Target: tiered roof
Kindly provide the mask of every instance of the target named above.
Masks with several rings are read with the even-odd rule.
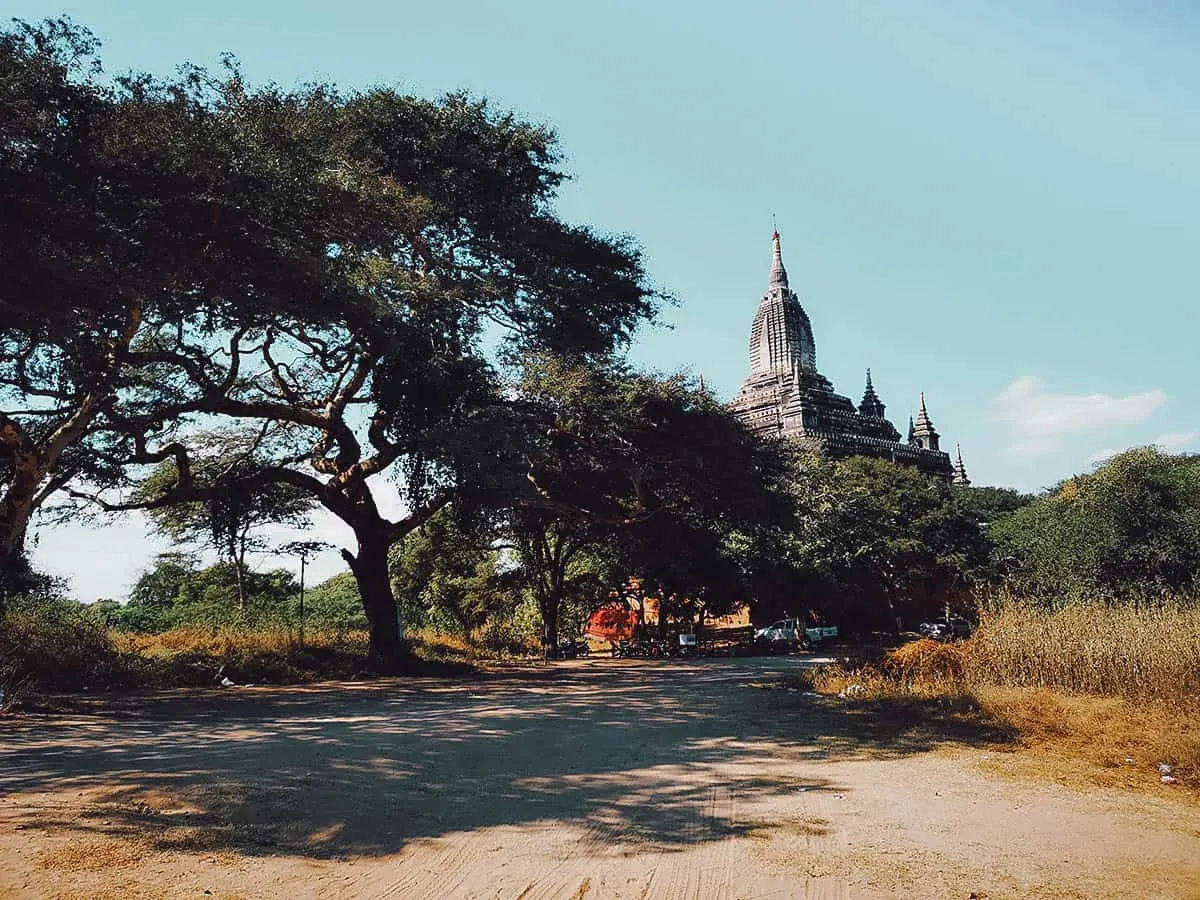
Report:
[[[763,436],[813,439],[832,456],[866,455],[890,459],[948,479],[953,475],[949,456],[937,448],[938,435],[929,419],[922,395],[920,416],[915,426],[910,418],[909,442],[901,443],[900,434],[886,418],[886,408],[876,392],[869,369],[862,403],[856,407],[850,399],[836,393],[831,382],[817,371],[814,338],[809,318],[791,288],[782,258],[779,231],[772,234],[772,258],[767,287],[752,323],[750,342],[750,373],[730,407],[748,428]]]

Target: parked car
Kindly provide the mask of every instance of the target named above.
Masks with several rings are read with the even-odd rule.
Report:
[[[918,627],[918,632],[924,636],[937,640],[948,640],[958,638],[968,638],[972,632],[971,624],[961,617],[951,617],[950,619],[940,618],[921,623]]]
[[[827,640],[836,639],[839,635],[839,631],[837,626],[809,626],[805,628],[805,632],[811,643],[818,644]]]
[[[755,643],[761,648],[771,652],[793,652],[810,649],[813,645],[838,636],[838,630],[836,626],[821,627],[804,625],[800,619],[788,618],[756,630],[754,634]]]

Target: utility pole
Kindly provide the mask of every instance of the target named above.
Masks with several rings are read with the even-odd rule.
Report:
[[[299,615],[298,642],[301,649],[304,645],[304,615],[305,568],[307,556],[307,552],[302,552],[300,556],[301,569],[300,572]]]
[[[298,644],[302,649],[304,645],[305,599],[305,572],[308,555],[320,552],[329,548],[328,544],[318,541],[295,541],[281,548],[283,553],[299,556],[300,564],[299,607]]]

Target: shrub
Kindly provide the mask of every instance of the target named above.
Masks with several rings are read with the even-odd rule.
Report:
[[[43,693],[131,687],[139,682],[139,666],[136,660],[118,650],[103,622],[75,610],[46,607],[36,612],[28,611],[10,613],[0,626],[0,686],[4,691],[6,705],[30,701]]]

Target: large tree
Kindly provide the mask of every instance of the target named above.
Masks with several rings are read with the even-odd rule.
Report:
[[[65,20],[34,26],[17,23],[0,34],[0,267],[0,547],[0,572],[19,560],[31,515],[72,479],[112,477],[114,463],[131,458],[156,462],[135,437],[186,398],[154,384],[159,370],[180,358],[178,348],[204,345],[211,354],[223,336],[267,327],[280,316],[290,316],[303,296],[309,317],[329,316],[360,292],[346,283],[351,264],[330,251],[366,215],[338,170],[339,123],[318,113],[338,102],[317,88],[297,97],[270,90],[248,95],[232,68],[222,81],[192,69],[165,83],[144,76],[104,79],[90,33]]]
[[[1153,448],[1138,448],[1116,456],[1094,472],[1072,477],[994,524],[991,531],[1008,566],[1011,585],[1025,595],[1051,603],[1090,599],[1128,601],[1194,594],[1200,586],[1200,455],[1167,455]]]
[[[143,330],[124,356],[131,373],[104,414],[105,464],[126,476],[109,480],[110,491],[74,490],[112,510],[209,501],[220,493],[283,484],[304,492],[351,527],[356,547],[344,554],[356,577],[371,630],[370,664],[381,671],[396,671],[404,654],[386,563],[390,547],[454,498],[484,491],[494,495],[531,421],[505,398],[497,362],[503,354],[545,348],[583,360],[601,359],[653,314],[660,297],[646,287],[640,254],[628,239],[604,237],[558,220],[550,205],[561,179],[553,133],[460,95],[429,102],[382,89],[345,96],[323,87],[291,95],[272,88],[252,92],[235,76],[219,82],[200,75],[185,85],[140,82],[140,96],[184,104],[228,141],[229,156],[207,153],[207,164],[218,172],[256,166],[294,168],[285,150],[296,142],[320,173],[270,197],[282,223],[300,222],[299,237],[265,221],[253,236],[263,258],[239,262],[216,316],[210,304]],[[216,425],[254,430],[255,440],[246,462],[252,474],[230,473],[219,485],[197,478],[197,434]],[[153,497],[113,496],[145,467],[169,460],[176,477]],[[261,185],[250,177],[244,196],[222,181],[234,213],[257,203]],[[381,509],[376,484],[399,491],[398,511]],[[340,199],[333,212],[326,201],[331,191]]]
[[[886,461],[860,457],[837,461],[800,451],[793,456],[792,490],[796,496],[797,519],[769,542],[775,561],[765,574],[774,581],[765,585],[764,595],[774,593],[779,612],[810,608],[823,612],[847,632],[896,629],[901,623],[911,625],[950,606],[964,610],[990,574],[990,545],[974,511],[961,503],[947,483]]]
[[[268,549],[261,531],[267,525],[302,525],[317,504],[313,497],[289,484],[268,480],[254,484],[257,475],[252,458],[257,446],[256,434],[226,430],[197,433],[191,439],[197,455],[192,461],[192,480],[205,495],[205,500],[151,508],[149,516],[159,530],[177,542],[209,545],[225,560],[233,564],[237,584],[239,609],[244,609],[246,601],[247,552]],[[160,464],[136,489],[134,497],[155,498],[175,484],[179,477],[174,458]]]

